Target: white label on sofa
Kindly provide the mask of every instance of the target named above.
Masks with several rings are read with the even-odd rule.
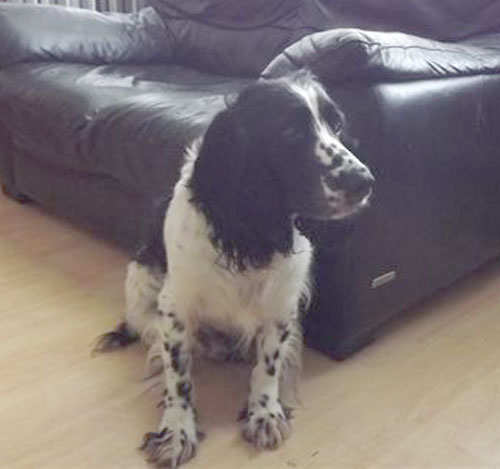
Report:
[[[375,289],[380,287],[395,280],[397,275],[395,270],[393,270],[377,277],[372,280],[371,285],[372,289]]]

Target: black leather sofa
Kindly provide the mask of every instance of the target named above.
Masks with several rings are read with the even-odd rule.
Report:
[[[409,306],[499,255],[500,249],[500,2],[485,0],[259,0],[155,0],[152,7],[131,15],[110,15],[53,7],[0,4],[0,176],[5,192],[20,200],[31,200],[119,242],[131,250],[143,234],[150,208],[158,197],[170,191],[176,179],[184,146],[205,129],[212,116],[225,106],[225,99],[253,80],[285,74],[302,67],[312,68],[347,113],[351,144],[377,177],[376,195],[371,209],[356,219],[341,223],[302,222],[318,246],[316,298],[305,321],[307,343],[335,358],[343,358],[369,340],[380,325]]]

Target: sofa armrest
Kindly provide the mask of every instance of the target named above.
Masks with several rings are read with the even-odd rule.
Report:
[[[101,64],[165,62],[172,58],[173,49],[169,34],[164,24],[153,8],[146,8],[134,14],[102,13],[81,9],[55,6],[27,5],[0,3],[0,67],[14,63],[32,61],[59,61]]]
[[[262,73],[262,77],[269,78],[278,77],[295,71],[301,68],[308,68],[321,78],[329,82],[362,81],[402,81],[486,74],[496,74],[500,72],[500,34],[492,34],[458,42],[441,42],[397,32],[378,32],[355,29],[334,29],[306,36],[289,46],[269,63]]]

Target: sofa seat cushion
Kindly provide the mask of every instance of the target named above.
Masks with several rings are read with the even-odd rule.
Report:
[[[0,124],[9,130],[18,149],[46,163],[74,171],[108,176],[130,188],[147,193],[154,193],[177,178],[179,163],[186,145],[204,130],[214,114],[225,106],[225,96],[238,92],[247,82],[243,80],[206,74],[176,66],[97,66],[78,64],[39,63],[35,64],[18,64],[0,70]],[[161,159],[169,159],[167,165]]]

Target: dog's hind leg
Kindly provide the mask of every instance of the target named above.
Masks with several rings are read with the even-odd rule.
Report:
[[[114,330],[104,334],[99,338],[93,351],[100,352],[108,351],[124,347],[134,342],[146,333],[152,322],[159,320],[157,300],[159,292],[161,289],[164,281],[165,275],[160,269],[133,261],[128,264],[127,276],[125,284],[125,296],[126,302],[125,321],[119,324]]]

